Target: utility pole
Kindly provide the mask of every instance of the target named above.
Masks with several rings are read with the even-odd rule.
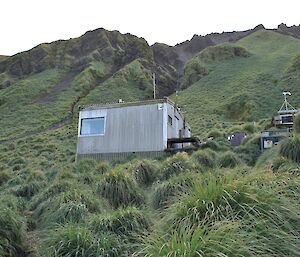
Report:
[[[155,73],[153,73],[153,78],[152,76],[153,82],[153,98],[156,99],[156,86],[155,77]]]

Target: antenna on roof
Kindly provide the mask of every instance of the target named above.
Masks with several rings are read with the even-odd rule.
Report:
[[[289,103],[287,100],[287,96],[291,96],[292,94],[290,92],[286,91],[282,93],[284,97],[284,101],[279,111],[283,111],[294,110],[296,109],[290,104]]]
[[[156,84],[155,77],[155,73],[153,73],[153,78],[152,76],[153,82],[153,98],[156,99]]]

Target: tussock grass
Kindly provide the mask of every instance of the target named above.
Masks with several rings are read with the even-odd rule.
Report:
[[[41,202],[34,210],[34,216],[42,225],[49,226],[53,225],[53,223],[78,222],[82,222],[84,220],[88,213],[105,212],[108,208],[108,204],[102,199],[98,197],[93,191],[83,188],[75,188],[68,191],[59,193],[59,194],[53,197]]]
[[[111,213],[106,215],[98,215],[94,216],[90,222],[90,227],[94,232],[98,233],[107,232],[111,232],[121,236],[129,237],[130,238],[135,236],[136,234],[141,233],[148,229],[150,225],[150,221],[146,213],[140,210],[135,207],[127,207],[118,209]]]
[[[153,183],[157,178],[158,173],[158,169],[157,165],[154,161],[146,160],[141,160],[136,163],[133,168],[133,174],[138,184],[143,186],[147,186]]]
[[[216,130],[213,130],[209,131],[209,132],[207,136],[207,138],[214,138],[212,139],[220,138],[224,137],[224,133],[220,132],[222,131]]]
[[[1,186],[8,181],[11,177],[11,175],[6,171],[0,171],[0,186]]]
[[[103,174],[109,171],[110,167],[108,162],[103,161],[98,163],[97,163],[95,167],[95,169],[96,173],[101,174]]]
[[[170,205],[175,197],[176,196],[185,192],[188,188],[192,186],[195,179],[198,179],[198,175],[193,173],[183,173],[176,176],[171,177],[169,180],[158,183],[154,186],[154,191],[152,195],[152,198],[151,203],[154,209],[164,209]]]
[[[241,238],[241,236],[238,232],[239,224],[236,222],[225,221],[217,223],[208,226],[204,226],[200,227],[196,226],[179,226],[175,229],[171,230],[168,235],[161,234],[161,235],[153,233],[149,237],[145,239],[144,243],[140,252],[136,253],[139,256],[151,257],[168,256],[172,257],[179,256],[183,257],[198,256],[208,257],[223,256],[246,256],[247,252]]]
[[[216,162],[217,154],[213,151],[209,149],[205,150],[199,150],[193,153],[191,157],[191,160],[195,162],[199,167],[200,171],[202,169],[210,169],[216,166]]]
[[[102,257],[106,256],[117,257],[121,256],[122,250],[121,245],[119,241],[116,237],[106,233],[104,233],[95,237],[90,230],[82,226],[71,224],[67,224],[59,227],[57,229],[50,231],[43,241],[41,247],[41,256],[48,257]]]
[[[294,119],[294,124],[293,126],[295,134],[300,134],[300,114],[297,114]]]
[[[122,206],[135,205],[140,205],[144,203],[144,197],[134,179],[127,173],[122,170],[115,169],[103,175],[103,177],[98,184],[97,189],[98,193],[103,197],[106,198],[113,208],[117,208]]]
[[[300,137],[298,136],[296,136],[292,138],[289,138],[281,142],[279,151],[280,155],[290,160],[295,162],[300,163]]]
[[[25,232],[24,221],[20,215],[16,211],[6,207],[3,207],[1,202],[0,209],[0,252],[2,257],[11,256],[25,256],[26,250],[24,246]]]
[[[237,154],[230,151],[229,151],[222,153],[219,158],[218,162],[220,167],[225,168],[233,168],[241,164],[241,161],[237,155]]]
[[[75,167],[75,171],[79,173],[87,173],[92,171],[95,170],[97,164],[95,160],[89,159],[83,159],[85,160],[81,160],[77,163],[76,163]]]
[[[183,152],[179,152],[174,155],[166,159],[163,164],[161,178],[163,179],[167,179],[174,175],[178,175],[180,173],[185,172],[190,170],[191,166],[190,167],[189,157],[187,153]]]
[[[70,181],[63,180],[61,181],[54,181],[50,186],[45,189],[39,194],[32,198],[31,204],[29,209],[33,210],[37,208],[38,205],[47,200],[59,194],[60,193],[68,191],[73,188],[73,183]]]
[[[300,247],[297,243],[299,235],[299,221],[300,213],[298,197],[300,192],[299,187],[299,179],[290,180],[288,176],[284,175],[277,177],[271,174],[266,174],[258,172],[252,172],[245,176],[239,176],[231,172],[224,175],[210,174],[202,175],[202,178],[195,182],[193,187],[184,194],[180,196],[168,210],[162,222],[144,241],[141,252],[146,256],[250,256],[254,254],[261,256],[299,256]]]

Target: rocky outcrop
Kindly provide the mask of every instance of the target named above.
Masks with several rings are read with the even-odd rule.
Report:
[[[290,35],[295,37],[300,38],[300,25],[298,26],[293,25],[293,26],[288,27],[286,24],[282,23],[281,23],[275,31]]]

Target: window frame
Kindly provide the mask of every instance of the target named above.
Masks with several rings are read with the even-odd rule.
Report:
[[[106,116],[102,116],[98,117],[94,117],[82,118],[80,120],[80,131],[79,136],[81,137],[98,136],[103,136],[105,135],[106,121]],[[94,119],[103,119],[103,133],[91,134],[82,134],[82,129],[83,125],[82,127],[83,120],[92,120]]]

